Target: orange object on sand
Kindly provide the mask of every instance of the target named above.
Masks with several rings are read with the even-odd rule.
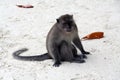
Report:
[[[35,6],[29,5],[15,5],[21,8],[33,8]]]
[[[89,34],[82,38],[82,39],[86,40],[91,39],[99,39],[104,37],[103,34],[104,36],[104,32],[94,32],[90,34]]]

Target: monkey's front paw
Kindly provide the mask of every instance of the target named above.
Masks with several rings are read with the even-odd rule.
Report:
[[[59,67],[61,63],[60,62],[56,62],[52,65],[55,67]]]

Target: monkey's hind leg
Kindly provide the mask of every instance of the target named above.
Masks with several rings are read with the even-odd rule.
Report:
[[[61,61],[71,61],[74,57],[71,50],[69,45],[66,41],[62,41],[60,45],[59,50],[61,57]]]
[[[76,48],[75,48],[73,45],[74,49],[71,47],[71,43],[70,45],[65,41],[64,41],[61,43],[60,52],[62,60],[71,62],[80,63],[84,63],[86,61],[84,60],[83,59],[77,56],[77,52]],[[78,57],[73,56],[75,55]]]
[[[77,50],[75,46],[72,44],[71,43],[71,48],[74,58],[72,62],[80,63],[84,63],[86,61],[82,59],[84,59],[84,58],[82,54],[80,55],[77,54]]]
[[[82,59],[87,58],[87,56],[82,54],[77,54],[77,50],[75,46],[72,44],[71,48],[72,50],[72,52],[75,58],[79,58]]]

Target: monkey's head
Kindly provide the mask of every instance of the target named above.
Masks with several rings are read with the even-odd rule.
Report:
[[[69,33],[75,30],[76,26],[75,21],[74,23],[73,15],[66,14],[61,16],[57,19],[57,22],[58,28],[65,32]]]

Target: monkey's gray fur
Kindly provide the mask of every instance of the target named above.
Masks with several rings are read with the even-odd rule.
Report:
[[[54,61],[54,62],[53,66],[58,67],[61,63],[63,61],[67,61],[71,62],[82,63],[86,61],[82,58],[85,58],[87,53],[88,55],[89,53],[90,52],[86,52],[83,47],[81,43],[80,39],[78,35],[78,30],[75,22],[73,18],[73,15],[66,14],[61,16],[57,19],[56,18],[56,22],[53,26],[49,32],[47,36],[46,42],[46,46],[48,53],[42,54],[44,55],[34,56],[20,56],[21,53],[27,51],[27,50],[28,49],[24,48],[13,53],[14,58],[22,60],[36,61],[40,61],[48,59],[53,59]],[[78,55],[77,52],[76,47],[81,51],[82,55]]]

